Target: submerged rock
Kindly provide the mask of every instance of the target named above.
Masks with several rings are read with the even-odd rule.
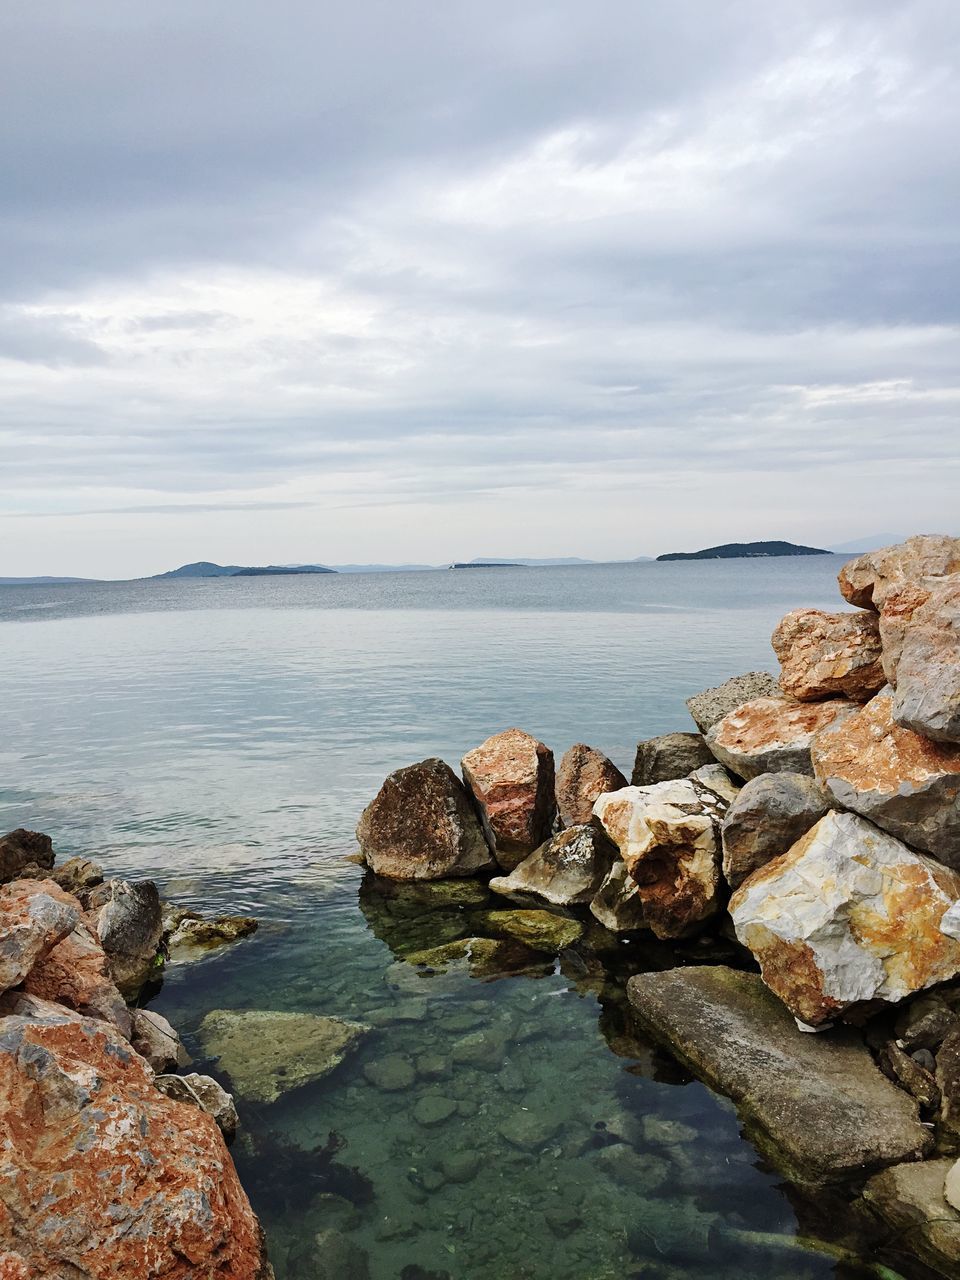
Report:
[[[252,935],[259,927],[259,923],[254,917],[226,915],[208,918],[190,909],[173,907],[165,903],[163,907],[164,942],[168,959],[175,961],[185,960]]]
[[[79,905],[51,881],[21,880],[0,888],[0,992],[19,985],[29,974],[37,962],[73,931],[80,919]]]
[[[583,927],[579,921],[544,910],[533,909],[490,910],[477,914],[477,921],[485,928],[498,935],[514,938],[525,946],[538,951],[554,952],[572,945],[582,937]]]
[[[869,552],[847,563],[840,571],[838,580],[841,592],[845,599],[856,606],[881,611],[888,596],[908,584],[922,585],[931,580],[931,586],[946,575],[960,573],[960,539],[943,535],[918,535],[899,544]]]
[[[228,1143],[236,1136],[239,1120],[233,1097],[210,1076],[194,1073],[184,1075],[162,1074],[157,1076],[155,1082],[157,1088],[168,1097],[196,1108],[212,1117]]]
[[[407,963],[436,973],[445,973],[452,965],[463,962],[468,965],[471,976],[480,980],[490,980],[515,974],[552,972],[553,961],[545,962],[544,955],[512,938],[468,937],[456,941],[410,953],[406,956]]]
[[[792,610],[780,621],[772,636],[772,646],[781,664],[780,686],[787,695],[799,701],[815,701],[839,696],[860,702],[869,700],[884,684],[878,617],[872,613],[828,613],[814,608]]]
[[[686,704],[691,716],[704,736],[717,723],[745,703],[760,698],[782,696],[778,683],[769,673],[756,671],[732,677],[719,686],[705,690],[687,699]]]
[[[37,873],[48,870],[54,866],[55,857],[50,837],[42,833],[19,828],[0,837],[0,882],[4,883],[24,877],[28,868],[35,878],[41,878]]]
[[[396,880],[423,880],[468,876],[493,865],[492,855],[467,792],[449,766],[439,759],[432,758],[393,772],[363,813],[357,827],[357,837],[368,866],[378,875]]]
[[[897,1233],[922,1260],[944,1275],[955,1275],[960,1261],[960,1214],[945,1199],[945,1182],[953,1164],[949,1158],[915,1163],[900,1164],[875,1175],[866,1184],[863,1194],[867,1203],[883,1222]]]
[[[533,895],[559,906],[585,905],[594,898],[618,853],[606,835],[591,825],[574,825],[550,838],[508,875],[490,880],[490,888],[500,895]]]
[[[819,732],[812,746],[812,760],[817,780],[828,789],[838,804],[866,818],[884,830],[950,866],[960,867],[960,747],[935,743],[894,723],[892,694],[886,689],[853,715]]]
[[[616,790],[626,785],[626,779],[619,769],[601,751],[578,742],[563,754],[557,773],[556,784],[557,806],[561,822],[566,827],[590,823],[593,805],[601,793]]]
[[[921,989],[948,980],[960,972],[960,920],[951,927],[958,937],[942,931],[947,913],[960,897],[960,875],[913,850],[854,814],[830,812],[786,854],[753,874],[732,897],[729,910],[739,939],[759,961],[764,981],[802,1022],[815,1026],[869,1000],[896,1002]]]
[[[229,1077],[239,1095],[252,1101],[273,1102],[289,1091],[320,1080],[334,1070],[358,1044],[369,1029],[362,1024],[320,1015],[257,1010],[245,1011],[216,1010],[206,1014],[197,1033],[206,1051],[219,1059],[219,1065]]]
[[[722,823],[723,873],[729,885],[735,889],[752,873],[786,852],[828,812],[830,803],[815,780],[805,775],[784,772],[760,775],[746,783],[728,809]]]
[[[461,762],[464,780],[479,807],[486,835],[500,867],[509,872],[549,837],[553,828],[556,807],[553,753],[545,745],[520,729],[513,728],[495,735],[468,753]]]
[[[114,981],[125,997],[133,1000],[158,967],[158,955],[163,931],[159,893],[153,881],[132,882],[112,879],[103,887],[107,891],[104,901],[91,911],[99,940],[108,956]]]
[[[292,1280],[371,1280],[367,1252],[337,1228],[328,1228],[317,1232],[310,1240],[297,1244],[291,1252],[289,1271]]]
[[[683,778],[703,766],[714,763],[714,758],[701,733],[674,732],[660,735],[638,743],[630,785],[641,786]]]
[[[644,908],[639,885],[629,874],[622,858],[617,857],[590,905],[591,914],[606,928],[614,932],[629,932],[642,928],[644,924]]]
[[[750,1129],[760,1128],[780,1165],[793,1175],[828,1177],[867,1172],[887,1164],[920,1158],[932,1148],[932,1135],[919,1121],[916,1102],[882,1075],[855,1031],[837,1028],[825,1037],[800,1032],[786,1009],[764,986],[759,976],[712,965],[640,974],[630,979],[627,993],[642,1022],[668,1044],[680,1059],[711,1086],[733,1098]]]
[[[780,698],[764,697],[745,704],[714,725],[707,735],[707,742],[716,758],[735,774],[747,780],[764,773],[783,772],[813,774],[810,750],[815,735],[824,728],[855,713],[858,704],[838,699],[820,703],[800,703]]]
[[[936,587],[925,602],[912,613],[899,647],[899,657],[890,675],[896,690],[893,702],[893,717],[897,724],[933,740],[947,744],[960,744],[960,573]]]

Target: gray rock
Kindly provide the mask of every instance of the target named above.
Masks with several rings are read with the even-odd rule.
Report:
[[[941,1100],[941,1093],[933,1073],[918,1063],[894,1040],[890,1040],[882,1048],[878,1058],[881,1068],[888,1077],[893,1080],[916,1099],[927,1115],[938,1107]]]
[[[707,788],[724,801],[727,806],[734,801],[742,789],[743,783],[732,776],[723,766],[714,762],[703,766],[688,775],[688,779]]]
[[[20,984],[33,970],[34,966],[77,927],[80,917],[77,905],[67,898],[57,886],[45,881],[21,880],[5,886],[0,891],[0,993]]]
[[[518,1109],[503,1119],[498,1127],[498,1132],[510,1145],[527,1152],[541,1151],[557,1134],[560,1126],[556,1118],[538,1111]]]
[[[936,1054],[936,1082],[940,1092],[940,1123],[952,1146],[956,1147],[960,1138],[960,1030],[954,1029],[947,1034]]]
[[[768,673],[755,671],[732,677],[719,686],[705,690],[687,699],[686,705],[701,734],[706,734],[712,727],[732,711],[749,701],[762,697],[783,697],[776,679]]]
[[[640,786],[683,778],[702,766],[714,763],[714,758],[701,733],[674,732],[660,735],[640,742],[637,747],[631,785]]]
[[[506,876],[494,877],[489,884],[490,890],[508,897],[531,895],[555,905],[566,906],[587,904],[594,898],[618,855],[616,848],[603,832],[592,825],[574,825],[550,838]]]
[[[948,1204],[944,1196],[944,1182],[954,1163],[950,1158],[916,1163],[900,1164],[875,1175],[866,1184],[863,1194],[868,1205],[889,1228],[938,1273],[955,1277],[960,1259],[960,1214]]]
[[[442,1161],[441,1167],[446,1181],[455,1184],[464,1184],[472,1181],[479,1171],[482,1162],[480,1154],[475,1149],[463,1149],[449,1154]]]
[[[412,1112],[413,1118],[421,1125],[428,1128],[436,1127],[450,1119],[457,1111],[457,1101],[439,1095],[430,1093],[423,1096],[415,1103]]]
[[[783,772],[772,774],[762,774],[746,783],[727,811],[722,824],[723,873],[731,887],[735,888],[754,871],[784,853],[825,815],[831,805],[814,779],[800,774]]]
[[[936,588],[927,601],[914,611],[905,632],[895,673],[896,690],[893,707],[893,719],[900,725],[933,740],[954,744],[960,743],[960,574],[955,574]]]
[[[644,908],[638,885],[630,876],[622,859],[618,857],[590,905],[591,914],[606,928],[614,932],[628,932],[644,927]]]
[[[189,1059],[177,1032],[163,1016],[151,1010],[135,1009],[131,1011],[131,1045],[149,1064],[157,1073],[167,1073],[187,1064]]]
[[[78,856],[69,859],[50,873],[50,878],[67,892],[77,897],[86,908],[85,896],[91,890],[104,883],[104,869],[97,863],[84,857]]]
[[[53,867],[55,858],[51,838],[45,834],[18,828],[0,837],[0,882],[6,882],[22,877],[26,868],[31,868],[34,872],[48,870]]]
[[[192,1106],[210,1115],[215,1121],[229,1143],[237,1135],[238,1117],[233,1097],[209,1076],[195,1073],[185,1075],[161,1074],[156,1077],[156,1087],[169,1097]]]
[[[108,957],[114,982],[127,1000],[135,998],[147,980],[156,972],[162,933],[161,905],[157,886],[151,881],[132,882],[112,879],[104,888],[110,890],[106,899],[96,912],[94,924],[101,944]]]
[[[712,1087],[732,1098],[750,1132],[789,1175],[822,1177],[866,1172],[895,1162],[920,1158],[932,1148],[932,1136],[919,1121],[916,1102],[882,1075],[857,1032],[844,1028],[815,1036],[801,1032],[784,1006],[765,988],[759,976],[714,966],[680,968],[660,973],[644,973],[629,979],[628,995],[642,1022],[668,1045],[691,1070]]]
[[[399,1053],[393,1053],[368,1063],[363,1067],[363,1073],[366,1079],[377,1088],[386,1092],[400,1092],[409,1088],[415,1083],[416,1073],[409,1060]]]
[[[908,1053],[924,1050],[937,1051],[948,1033],[960,1027],[960,1018],[955,1010],[936,993],[926,993],[913,1000],[900,1010],[895,1025],[895,1034]]]

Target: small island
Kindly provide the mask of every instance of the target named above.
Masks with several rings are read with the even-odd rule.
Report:
[[[153,580],[192,578],[210,578],[318,574],[336,573],[334,569],[319,565],[275,566],[250,567],[246,566],[224,566],[211,562],[194,562],[170,571],[153,576]]]
[[[657,561],[696,560],[745,558],[767,558],[793,556],[831,555],[827,550],[799,545],[784,541],[762,541],[760,542],[722,544],[691,553],[677,552],[663,554],[657,557]]]

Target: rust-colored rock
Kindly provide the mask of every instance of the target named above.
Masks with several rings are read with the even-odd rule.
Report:
[[[35,1017],[9,1016],[3,1019],[0,1046],[0,1245],[7,1250],[13,1277],[21,1260],[31,1280],[65,1280],[65,1276],[98,1280],[268,1280],[262,1234],[213,1118],[201,1111],[169,1099],[155,1088],[151,1070],[111,1026],[62,1011],[58,1014],[48,1010]]]
[[[815,609],[797,609],[785,615],[772,635],[772,646],[781,664],[780,686],[790,697],[803,702],[842,697],[861,702],[868,700],[884,685],[878,615],[869,612],[845,613],[828,613]]]
[[[479,807],[485,831],[498,863],[504,870],[511,871],[550,836],[555,816],[555,783],[553,754],[548,747],[520,729],[513,728],[493,736],[463,757],[462,766],[464,780]]]
[[[76,927],[80,919],[79,905],[51,881],[19,880],[0,888],[0,992],[21,984],[37,963]]]
[[[609,791],[615,791],[627,785],[626,778],[604,753],[585,744],[578,743],[569,748],[563,755],[557,772],[556,787],[557,806],[562,823],[566,827],[590,823],[594,805],[600,795]]]
[[[908,584],[931,585],[946,575],[960,573],[960,538],[943,535],[919,535],[908,539],[903,543],[869,552],[849,562],[841,569],[838,578],[841,593],[850,603],[862,608],[872,608],[878,612],[883,609],[887,596]]]
[[[893,706],[893,716],[897,723],[936,741],[952,744],[960,744],[960,577],[960,573],[947,579],[930,591],[913,593],[910,601],[903,592],[887,602],[881,620],[881,633],[884,637],[886,667],[896,690]]]
[[[24,873],[29,870],[34,875],[39,871],[48,870],[53,867],[55,857],[50,837],[42,833],[19,828],[0,837],[0,882],[7,882],[14,879],[24,877]]]
[[[35,964],[24,983],[24,991],[36,997],[61,1004],[79,1013],[111,1023],[127,1039],[131,1033],[131,1017],[123,998],[111,977],[108,958],[98,940],[81,919],[70,933]]]
[[[952,867],[960,867],[960,747],[935,743],[893,722],[893,693],[887,688],[854,714],[823,729],[813,741],[811,753],[816,777],[841,806],[867,818],[886,831]]]
[[[812,773],[810,745],[815,735],[826,726],[854,712],[857,704],[838,699],[820,703],[801,703],[786,699],[762,697],[745,704],[729,714],[709,731],[706,740],[715,757],[732,772],[747,780],[765,773],[779,772]]]

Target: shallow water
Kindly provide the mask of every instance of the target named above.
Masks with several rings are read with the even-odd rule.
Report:
[[[388,771],[431,754],[452,762],[492,732],[517,723],[561,751],[578,739],[603,748],[628,773],[637,739],[688,725],[683,697],[736,671],[772,665],[767,637],[783,611],[802,604],[839,608],[834,580],[840,557],[781,560],[0,589],[0,830],[25,825],[52,833],[60,853],[94,855],[114,873],[154,876],[168,896],[186,904],[258,915],[263,923],[255,937],[190,965],[172,965],[153,1005],[173,1020],[202,1064],[196,1026],[211,1007],[305,1011],[354,1018],[372,1027],[357,1054],[326,1080],[271,1106],[246,1106],[238,1162],[266,1226],[279,1279],[328,1275],[307,1257],[314,1233],[333,1227],[367,1254],[372,1280],[515,1277],[600,1280],[609,1276],[814,1277],[858,1275],[858,1268],[817,1250],[788,1246],[817,1210],[764,1166],[727,1103],[687,1077],[632,1027],[621,994],[628,973],[713,953],[697,943],[680,954],[637,940],[625,946],[597,929],[558,956],[512,952],[488,975],[464,962],[424,972],[403,959],[421,947],[490,932],[482,901],[438,907],[417,891],[385,893],[349,861],[356,818]],[[337,1152],[316,1154],[334,1132]],[[349,1259],[331,1273],[352,1280]]]

